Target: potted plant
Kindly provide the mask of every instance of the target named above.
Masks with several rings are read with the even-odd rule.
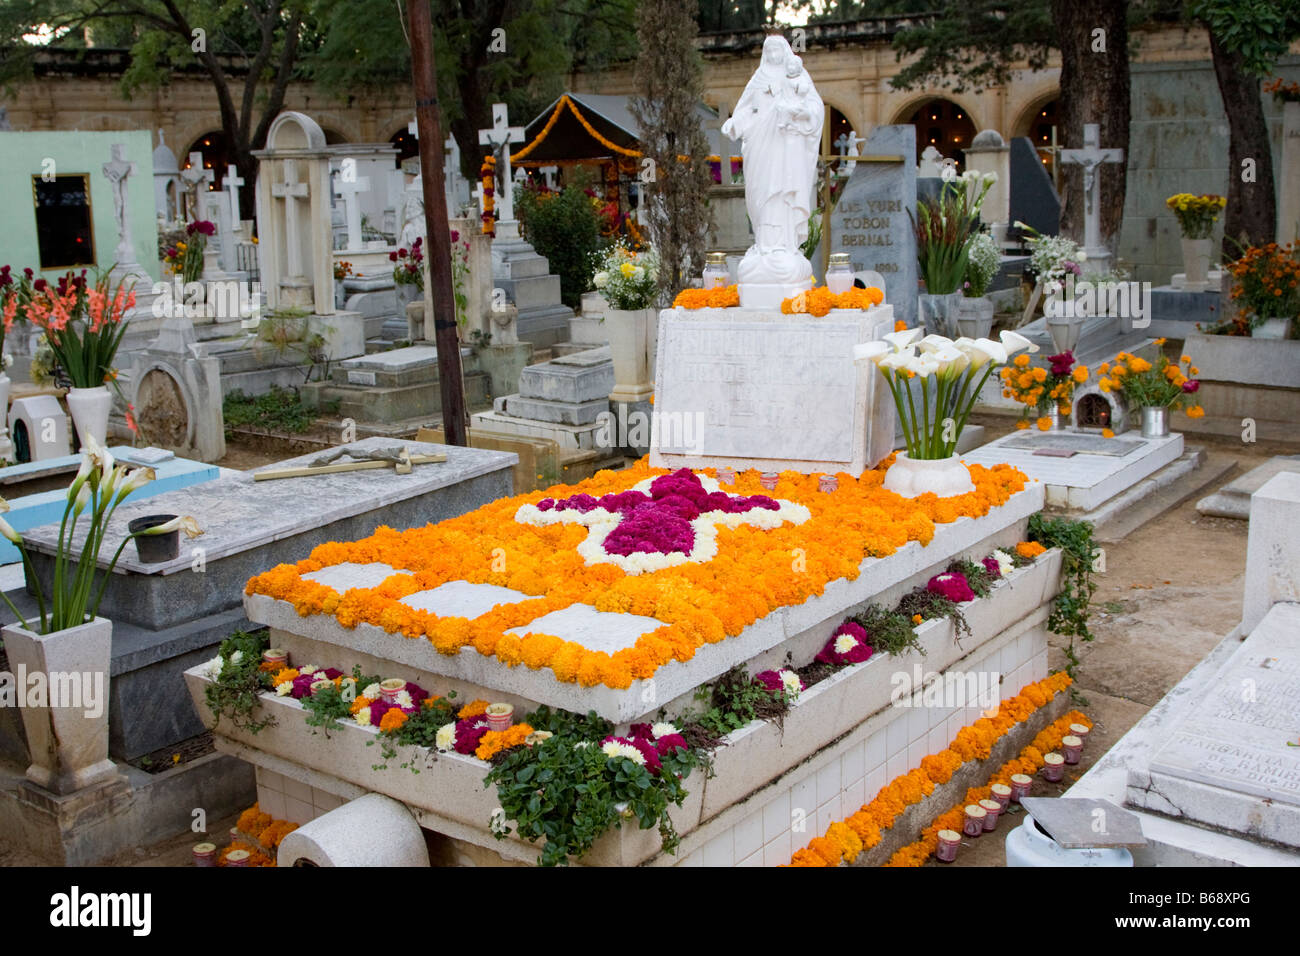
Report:
[[[1013,224],[1025,234],[1025,242],[1032,251],[1026,273],[1033,281],[1033,293],[1025,312],[1024,321],[1029,321],[1043,295],[1058,296],[1067,288],[1069,277],[1079,278],[1082,274],[1082,263],[1086,261],[1086,255],[1074,241],[1062,236],[1045,236],[1027,224],[1017,221]],[[1081,310],[1075,309],[1051,309],[1045,318],[1049,333],[1058,352],[1071,350],[1076,346],[1083,321]]]
[[[346,290],[344,284],[344,279],[353,274],[351,262],[345,261],[336,261],[333,266],[335,308],[340,309],[344,307],[346,300]]]
[[[956,446],[978,395],[993,370],[1007,362],[1009,356],[1023,350],[1036,351],[1037,347],[1019,333],[1002,331],[999,343],[989,339],[949,338],[932,334],[917,342],[922,329],[910,329],[885,335],[883,340],[855,346],[854,360],[873,362],[891,389],[907,450],[898,454],[885,476],[883,487],[906,497],[915,497],[928,492],[944,498],[975,491],[968,470],[956,456]]]
[[[19,548],[29,584],[36,597],[40,620],[30,622],[5,594],[3,598],[20,622],[3,627],[5,647],[11,663],[25,666],[30,674],[58,672],[109,676],[112,622],[96,615],[116,563],[128,541],[142,535],[162,534],[181,526],[197,534],[191,519],[181,519],[124,536],[107,568],[95,579],[99,556],[112,515],[124,499],[154,478],[153,469],[144,466],[129,472],[92,438],[88,436],[80,469],[68,489],[54,559],[51,585],[48,596],[33,566],[22,536],[0,517],[0,533]],[[57,793],[69,793],[111,776],[116,771],[108,759],[107,711],[95,719],[88,718],[82,709],[49,702],[49,706],[24,708],[22,714],[33,764],[27,770],[27,779]],[[9,506],[0,499],[0,511],[7,511]],[[73,541],[81,540],[79,552]]]
[[[127,326],[124,316],[134,307],[135,293],[121,280],[114,286],[108,273],[101,274],[92,286],[87,282],[84,269],[80,276],[68,271],[53,288],[42,280],[35,280],[31,297],[26,306],[28,321],[42,330],[58,366],[71,384],[66,401],[83,448],[92,438],[98,446],[106,442],[108,414],[113,401],[105,384],[116,379],[113,362]]]
[[[1292,331],[1295,319],[1300,313],[1300,241],[1285,245],[1274,243],[1247,248],[1240,258],[1226,266],[1235,279],[1230,296],[1239,306],[1253,338],[1285,339]]]
[[[1170,410],[1185,410],[1189,418],[1201,418],[1205,413],[1195,397],[1201,384],[1194,378],[1199,372],[1188,355],[1181,355],[1179,363],[1174,363],[1161,353],[1154,364],[1138,356],[1120,351],[1113,361],[1099,366],[1099,386],[1103,392],[1117,391],[1123,395],[1131,408],[1141,408],[1142,437],[1147,438],[1161,438],[1169,436],[1168,417]],[[1165,343],[1164,338],[1155,340],[1158,347]]]
[[[615,388],[610,397],[613,401],[632,402],[648,400],[653,391],[654,355],[657,345],[657,311],[653,309],[659,265],[657,254],[650,246],[636,252],[621,241],[593,257],[595,272],[592,285],[608,300],[609,308],[602,318],[608,333],[616,380]]]
[[[1174,213],[1178,220],[1182,236],[1182,250],[1185,280],[1189,289],[1202,292],[1208,285],[1209,264],[1212,252],[1211,234],[1219,213],[1227,203],[1225,197],[1211,194],[1195,195],[1187,193],[1179,193],[1167,198],[1166,204]]]
[[[1029,428],[1029,417],[1035,412],[1035,424],[1042,431],[1060,429],[1060,417],[1070,415],[1075,385],[1086,382],[1090,372],[1084,365],[1075,366],[1073,353],[1068,350],[1048,357],[1048,367],[1031,367],[1028,354],[1018,354],[1011,364],[1001,370],[1000,374],[1003,384],[1003,395],[1026,405],[1017,428]]]
[[[0,462],[13,461],[14,451],[7,427],[7,415],[11,385],[7,370],[12,363],[12,356],[4,352],[5,339],[15,322],[26,317],[26,307],[30,303],[33,292],[34,274],[32,268],[24,268],[21,278],[12,277],[10,265],[4,265],[0,270],[0,342],[0,419]]]
[[[980,207],[988,191],[996,181],[996,174],[968,171],[960,176],[947,168],[944,173],[945,183],[939,197],[920,199],[912,221],[917,241],[919,276],[925,282],[926,292],[919,297],[919,308],[926,327],[931,333],[949,336],[956,335],[956,312],[964,283],[971,241],[976,232]]]
[[[422,237],[416,237],[410,249],[402,248],[389,254],[390,261],[394,263],[393,274],[399,311],[403,311],[406,305],[420,297],[424,289]]]
[[[958,302],[957,321],[957,330],[962,337],[975,339],[988,337],[991,333],[994,313],[994,303],[986,294],[989,285],[1000,269],[1001,263],[1001,252],[993,237],[988,232],[978,232],[972,237],[969,248],[962,299]]]

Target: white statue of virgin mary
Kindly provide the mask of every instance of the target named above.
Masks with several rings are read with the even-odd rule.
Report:
[[[761,62],[721,133],[742,143],[746,204],[756,241],[737,268],[742,308],[770,308],[812,286],[812,267],[799,248],[807,238],[824,115],[823,103],[802,63],[782,36],[768,36],[764,42]]]

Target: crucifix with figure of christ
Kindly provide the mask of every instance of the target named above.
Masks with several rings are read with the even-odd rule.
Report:
[[[1107,272],[1111,251],[1102,243],[1100,219],[1100,186],[1098,174],[1102,165],[1124,162],[1124,150],[1117,148],[1100,148],[1099,124],[1084,124],[1084,146],[1080,149],[1062,149],[1059,154],[1061,163],[1082,166],[1085,209],[1085,238],[1084,249],[1086,256],[1084,273],[1097,274]]]
[[[509,126],[507,106],[504,102],[492,105],[493,124],[491,128],[479,130],[479,143],[490,147],[497,158],[498,193],[496,198],[499,211],[498,238],[512,238],[511,231],[517,236],[513,206],[513,185],[510,143],[524,142],[525,135],[523,127]]]

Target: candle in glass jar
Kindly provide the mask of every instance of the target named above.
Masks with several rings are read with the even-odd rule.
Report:
[[[1070,735],[1074,736],[1085,742],[1090,732],[1090,728],[1082,724],[1074,723],[1069,726]]]
[[[216,864],[216,845],[205,841],[204,843],[196,844],[192,849],[193,865],[200,867],[214,867]]]
[[[996,783],[991,786],[992,795],[992,799],[998,803],[1001,808],[1005,809],[1012,797],[1012,788],[1004,784]]]
[[[996,801],[989,799],[983,799],[979,801],[979,806],[985,810],[984,832],[989,832],[996,829],[997,821],[1002,808]]]
[[[965,806],[964,813],[963,831],[967,836],[976,837],[981,835],[984,829],[987,813],[981,806],[973,804]]]
[[[716,480],[721,484],[725,484],[729,485],[734,483],[736,479],[736,474],[733,469],[726,467],[719,467],[716,472]]]
[[[406,681],[398,678],[391,678],[380,681],[380,691],[382,699],[390,703],[395,703],[398,695],[402,691],[406,689]]]
[[[225,865],[229,867],[247,867],[249,864],[250,855],[248,851],[244,850],[234,850],[227,854],[225,861]]]
[[[1062,748],[1065,762],[1070,765],[1074,765],[1079,763],[1083,745],[1083,741],[1079,738],[1070,734],[1062,739]]]
[[[510,728],[513,717],[513,706],[508,703],[491,703],[486,709],[486,715],[489,729],[493,731],[502,732]]]
[[[773,472],[761,473],[760,480],[761,485],[767,490],[775,490],[779,480],[779,473]]]
[[[1060,753],[1050,753],[1043,756],[1045,762],[1042,772],[1045,779],[1050,782],[1059,782],[1063,779],[1065,758]]]
[[[936,859],[942,862],[953,862],[960,844],[961,835],[955,831],[945,829],[938,832],[938,845],[936,849]]]
[[[1011,801],[1019,803],[1023,797],[1028,796],[1032,788],[1032,778],[1024,774],[1014,774],[1011,778]]]
[[[836,491],[838,487],[838,478],[834,475],[821,475],[819,478],[819,491],[823,493],[830,493]]]
[[[830,255],[826,275],[826,287],[831,293],[839,295],[853,288],[855,279],[851,262],[851,256],[847,253],[834,253]]]
[[[277,648],[269,648],[264,651],[262,656],[263,662],[269,665],[273,665],[278,669],[286,667],[288,660],[288,656],[285,650]]]

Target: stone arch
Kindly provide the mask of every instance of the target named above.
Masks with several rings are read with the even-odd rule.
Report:
[[[1038,115],[1046,106],[1060,100],[1060,88],[1054,81],[1042,88],[1030,92],[1017,113],[1009,131],[1009,137],[1028,136],[1032,139],[1033,128]]]
[[[190,140],[184,151],[178,158],[178,163],[181,168],[187,168],[190,152],[199,152],[203,157],[205,167],[210,167],[214,174],[213,189],[219,191],[228,164],[233,162],[227,136],[223,130],[210,128],[199,133]]]
[[[190,397],[176,369],[163,362],[151,361],[136,375],[132,398],[136,419],[142,432],[151,443],[174,450],[185,451],[194,448],[195,428],[195,416]],[[183,414],[183,422],[177,420]]]
[[[858,128],[849,113],[841,109],[829,100],[823,100],[827,115],[827,122],[830,128],[829,133],[830,153],[836,152],[835,141],[841,133],[846,134],[851,130],[857,133],[859,137],[865,136],[865,130]]]
[[[1012,128],[1012,136],[1024,136],[1030,139],[1037,151],[1049,176],[1055,176],[1055,156],[1051,149],[1050,127],[1056,125],[1057,121],[1060,90],[1054,84],[1051,88],[1038,92],[1019,113]]]
[[[934,146],[946,157],[955,158],[960,166],[964,158],[964,150],[982,127],[976,123],[977,117],[968,105],[944,93],[930,93],[913,99],[895,113],[894,124],[914,124],[917,128],[917,161],[928,146]],[[927,108],[932,111],[928,117],[922,115]]]
[[[305,114],[293,111],[286,111],[279,114],[269,128],[266,141],[266,149],[271,151],[290,150],[323,150],[327,144],[325,133],[313,119]]]

